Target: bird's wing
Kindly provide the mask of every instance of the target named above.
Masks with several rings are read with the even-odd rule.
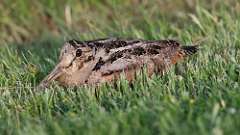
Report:
[[[127,46],[113,49],[110,50],[109,53],[106,58],[103,57],[96,65],[94,69],[96,72],[96,70],[100,70],[103,74],[106,74],[111,73],[117,71],[121,71],[129,69],[138,68],[153,62],[163,67],[164,64],[169,65],[171,62],[172,57],[176,57],[174,55],[181,49],[179,43],[173,40],[159,40],[157,41],[139,41],[138,43],[131,46]]]
[[[115,72],[119,72],[133,69],[139,69],[143,64],[141,60],[133,59],[126,59],[122,58],[120,59],[119,59],[111,63],[107,63],[103,65],[100,69],[100,71],[103,75],[107,75]]]

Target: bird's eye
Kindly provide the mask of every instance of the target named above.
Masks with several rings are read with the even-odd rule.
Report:
[[[81,49],[77,49],[76,53],[76,57],[80,57],[82,54],[82,50]]]

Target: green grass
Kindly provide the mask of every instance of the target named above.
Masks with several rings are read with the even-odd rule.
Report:
[[[94,0],[77,2],[73,0],[59,2],[46,0],[40,2],[28,0],[17,1],[7,0],[0,4],[0,38],[1,42],[0,53],[0,83],[1,87],[0,106],[0,134],[42,134],[86,134],[90,135],[123,134],[212,134],[216,135],[229,134],[239,134],[240,130],[240,30],[240,3],[236,0],[214,0],[210,2],[203,0],[194,3],[165,0],[145,1],[141,3],[137,0],[128,1],[116,0],[108,0],[102,1]],[[128,37],[148,39],[163,39],[170,38],[177,39],[184,44],[190,44],[200,39],[207,38],[198,54],[174,66],[169,73],[163,76],[155,76],[150,79],[140,75],[134,83],[134,88],[130,88],[124,79],[118,82],[118,87],[114,88],[110,86],[103,85],[98,91],[91,87],[65,88],[55,85],[43,92],[35,93],[31,88],[39,83],[44,76],[48,74],[57,62],[59,50],[65,40],[73,38],[87,40],[109,36]],[[72,11],[70,16],[72,23],[66,23],[64,10],[68,4]],[[43,18],[48,16],[53,26],[49,26]]]

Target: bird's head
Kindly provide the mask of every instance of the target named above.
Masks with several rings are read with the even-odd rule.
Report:
[[[79,70],[83,67],[84,63],[86,63],[94,59],[95,51],[94,47],[89,47],[91,46],[86,45],[86,43],[74,40],[69,40],[71,41],[66,42],[61,50],[58,63],[49,75],[42,81],[41,85],[48,85],[48,83],[59,78],[59,77],[70,74],[70,75]]]

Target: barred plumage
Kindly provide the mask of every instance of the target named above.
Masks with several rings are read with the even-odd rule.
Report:
[[[107,39],[102,39],[87,41],[83,41],[71,40],[65,43],[61,51],[59,64],[55,68],[42,82],[39,86],[47,86],[51,81],[55,80],[60,82],[60,84],[69,86],[70,85],[96,84],[100,83],[109,82],[116,80],[120,77],[121,73],[125,75],[128,81],[132,81],[135,77],[136,73],[146,66],[148,75],[150,76],[155,73],[157,74],[161,74],[168,70],[170,66],[176,63],[180,60],[187,56],[191,55],[197,52],[198,48],[197,46],[183,46],[178,42],[174,40],[128,40],[117,38],[105,38]],[[77,49],[78,51],[78,55],[76,55]]]

